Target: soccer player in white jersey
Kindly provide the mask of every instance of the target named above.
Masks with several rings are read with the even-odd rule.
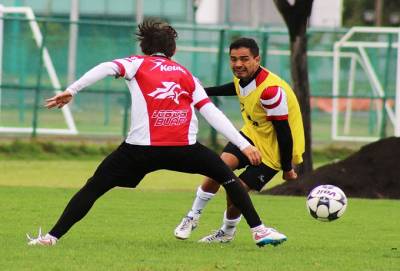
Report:
[[[29,245],[55,245],[73,225],[85,216],[98,198],[115,186],[135,188],[147,173],[161,169],[167,169],[181,172],[202,174],[215,180],[223,186],[250,226],[253,239],[258,246],[280,243],[284,240],[285,236],[271,230],[263,225],[240,181],[218,155],[196,141],[198,125],[194,109],[198,110],[207,121],[239,148],[252,164],[256,165],[261,162],[261,156],[258,150],[254,147],[238,132],[221,111],[217,109],[208,97],[204,89],[188,70],[170,58],[175,54],[177,33],[171,26],[165,23],[149,20],[139,25],[137,34],[143,54],[102,63],[90,70],[63,92],[46,100],[46,108],[60,108],[69,103],[80,90],[108,76],[124,78],[131,94],[131,126],[128,136],[120,146],[102,161],[91,178],[72,198],[57,222],[48,233],[29,240]]]

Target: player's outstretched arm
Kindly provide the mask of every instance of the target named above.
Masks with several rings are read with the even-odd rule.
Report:
[[[96,66],[87,72],[79,79],[72,84],[64,91],[50,98],[45,100],[45,107],[50,109],[56,107],[61,108],[72,100],[72,97],[78,93],[82,89],[93,84],[102,79],[108,76],[119,76],[119,68],[115,63],[111,62],[105,62]]]

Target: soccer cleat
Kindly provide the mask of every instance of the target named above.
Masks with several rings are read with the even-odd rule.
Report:
[[[215,231],[211,234],[199,240],[198,242],[203,243],[226,243],[231,241],[234,239],[234,235],[230,235],[226,234],[223,230],[219,229],[220,230]]]
[[[184,240],[189,238],[192,231],[196,228],[199,220],[194,218],[187,216],[183,218],[181,222],[176,228],[174,232],[175,237],[178,239]]]
[[[32,245],[51,246],[55,245],[57,243],[58,239],[54,237],[49,234],[47,234],[44,236],[42,236],[42,232],[40,227],[39,230],[38,236],[39,237],[35,238],[30,237],[27,233],[26,235],[29,241],[28,240],[28,245]]]
[[[276,246],[282,243],[287,240],[287,237],[283,234],[272,228],[268,228],[264,226],[262,226],[262,227],[252,232],[253,239],[257,246],[262,247],[265,245],[270,244],[274,246]]]

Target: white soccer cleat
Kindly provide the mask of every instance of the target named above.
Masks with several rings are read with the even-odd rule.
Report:
[[[265,245],[270,244],[274,246],[276,246],[282,243],[287,240],[287,237],[283,234],[272,228],[268,228],[262,225],[262,226],[257,227],[252,233],[253,239],[257,246],[261,247]]]
[[[189,238],[192,231],[196,228],[199,220],[194,218],[187,216],[183,218],[181,222],[176,228],[174,232],[175,237],[178,239],[184,240]]]
[[[234,238],[234,233],[233,235],[229,235],[224,232],[224,231],[220,229],[216,231],[215,231],[211,234],[202,238],[197,242],[204,243],[227,243],[233,240]]]
[[[35,238],[30,237],[27,233],[26,235],[29,241],[28,240],[28,245],[32,245],[33,246],[37,245],[46,246],[52,246],[56,244],[58,240],[57,238],[50,235],[51,234],[47,234],[44,236],[42,236],[42,232],[40,227],[39,230],[38,236],[39,237]]]

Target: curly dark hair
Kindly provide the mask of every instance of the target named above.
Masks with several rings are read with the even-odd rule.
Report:
[[[136,33],[137,37],[140,42],[140,46],[143,53],[147,55],[151,55],[157,53],[162,53],[171,58],[174,54],[176,49],[176,41],[178,35],[175,29],[165,22],[159,21],[152,19],[147,19],[138,25],[138,32]]]

